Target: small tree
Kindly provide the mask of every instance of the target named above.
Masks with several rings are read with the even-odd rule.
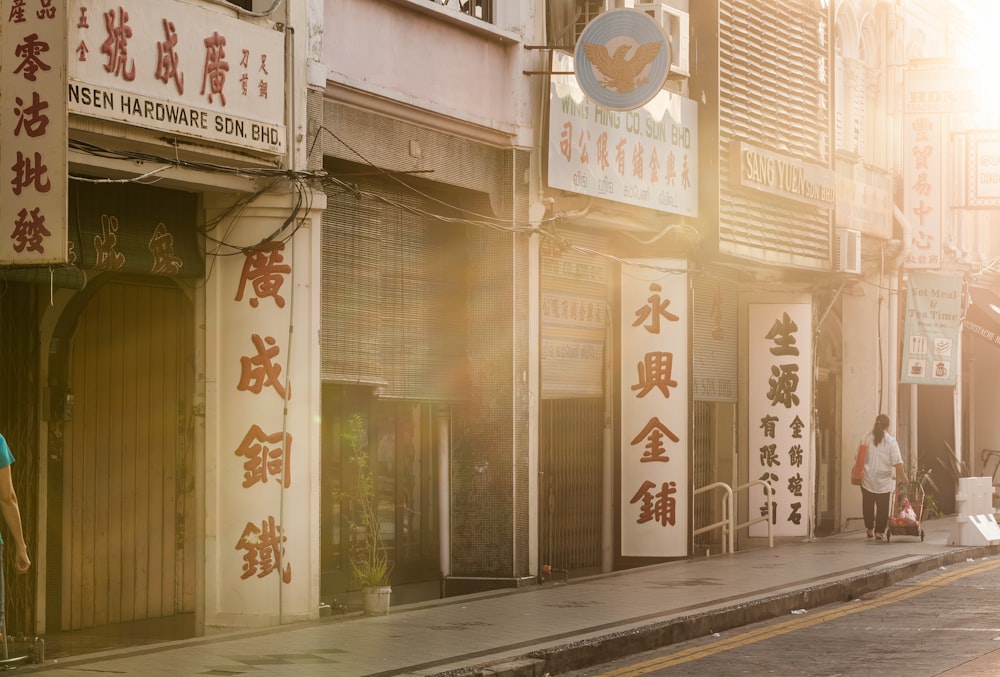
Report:
[[[342,436],[347,449],[347,461],[355,467],[355,475],[349,488],[338,493],[340,498],[346,501],[346,511],[350,536],[349,555],[353,581],[362,588],[382,587],[390,584],[391,565],[381,537],[381,523],[379,519],[376,489],[376,476],[372,466],[367,440],[367,433],[361,417],[356,415],[349,419]]]

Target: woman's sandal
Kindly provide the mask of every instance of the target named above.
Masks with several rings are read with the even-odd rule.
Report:
[[[875,533],[875,539],[878,540],[883,540],[883,534],[881,533]]]
[[[873,538],[874,534],[874,530],[872,529],[867,529],[867,538],[869,539]]]

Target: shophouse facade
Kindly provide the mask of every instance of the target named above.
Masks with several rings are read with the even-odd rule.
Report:
[[[11,591],[19,628],[32,634],[168,616],[190,618],[190,633],[315,619],[323,608],[358,601],[349,561],[357,532],[342,493],[352,472],[344,433],[359,421],[377,476],[382,537],[392,559],[393,603],[511,587],[723,550],[722,533],[700,529],[719,517],[719,494],[699,490],[719,481],[738,488],[736,547],[761,546],[771,525],[775,538],[812,538],[856,527],[861,501],[846,479],[857,441],[882,410],[892,417],[914,464],[924,385],[899,390],[902,306],[917,233],[904,194],[902,117],[907,15],[898,4],[871,0],[549,1],[313,0],[302,2],[175,0],[154,15],[128,2],[72,1],[62,10],[39,0],[35,16],[4,10],[4,37],[65,36],[64,72],[49,85],[66,114],[64,144],[35,145],[38,124],[0,115],[7,142],[0,147],[24,195],[62,190],[45,244],[28,202],[0,215],[16,235],[4,261],[9,292],[0,301],[6,382],[14,384],[2,410],[37,570],[31,588]],[[595,100],[595,57],[580,42],[605,47],[626,34],[583,36],[608,14],[613,30],[650,30],[669,55],[663,79],[644,101]],[[980,258],[941,259],[967,272],[973,290],[996,292],[985,211],[945,227],[948,239]],[[969,378],[997,357],[985,341],[964,355],[964,391],[983,408],[997,399],[988,384]],[[976,447],[998,448],[991,422],[981,415],[963,429]],[[25,74],[4,69],[5,80],[24,86]],[[37,103],[30,83],[18,97]]]
[[[3,217],[12,243],[5,251],[4,344],[6,381],[19,384],[4,402],[4,431],[17,457],[14,472],[34,567],[29,577],[9,587],[8,631],[29,635],[172,617],[189,636],[224,628],[271,625],[318,617],[319,388],[311,373],[318,360],[318,224],[326,199],[305,167],[307,142],[305,92],[306,4],[197,1],[133,2],[3,2],[4,162],[12,195]]]
[[[1000,430],[994,417],[998,393],[989,376],[998,365],[997,332],[1000,327],[1000,277],[998,273],[997,202],[992,195],[994,156],[990,149],[1000,130],[1000,121],[987,76],[994,41],[982,31],[995,20],[995,8],[988,3],[971,2],[953,6],[917,1],[905,4],[900,63],[903,96],[899,114],[902,197],[899,207],[909,222],[904,243],[903,281],[908,305],[904,314],[900,372],[900,407],[916,422],[910,427],[911,457],[916,467],[930,469],[939,489],[938,502],[945,513],[954,511],[959,479],[971,476],[994,476],[1000,456]],[[918,338],[923,333],[935,337],[935,341],[954,349],[948,352],[923,351]],[[921,301],[937,294],[937,307],[928,310]],[[939,319],[937,325],[913,321],[926,316]],[[926,168],[916,161],[926,156]]]

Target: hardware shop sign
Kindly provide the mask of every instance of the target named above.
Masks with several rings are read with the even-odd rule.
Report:
[[[154,4],[144,0],[69,0],[68,109],[73,113],[272,154],[284,153],[285,69],[284,34],[270,27],[180,1],[161,1]]]

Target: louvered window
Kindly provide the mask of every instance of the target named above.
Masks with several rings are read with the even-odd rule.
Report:
[[[841,50],[841,41],[838,35],[837,44],[837,50],[835,58],[834,89],[835,140],[837,150],[846,150],[845,126],[845,118],[847,110],[845,92],[847,87],[845,59]]]
[[[322,305],[321,377],[325,382],[355,383],[375,386],[382,397],[433,400],[458,399],[465,366],[465,228],[428,215],[439,204],[389,182],[358,182],[356,191],[329,188],[327,210],[323,216],[321,301]]]
[[[762,3],[755,0],[718,0],[720,166],[730,167],[730,152],[738,139],[776,150],[798,161],[829,165],[830,111],[820,105],[829,91],[827,50],[817,38],[818,31],[829,30],[828,9],[806,0],[791,0],[780,3]],[[764,200],[733,185],[733,178],[723,171],[720,179],[719,250],[758,259],[793,261],[794,265],[819,268],[830,265],[830,209],[803,206],[794,210],[772,200]],[[710,41],[710,30],[702,36]]]

